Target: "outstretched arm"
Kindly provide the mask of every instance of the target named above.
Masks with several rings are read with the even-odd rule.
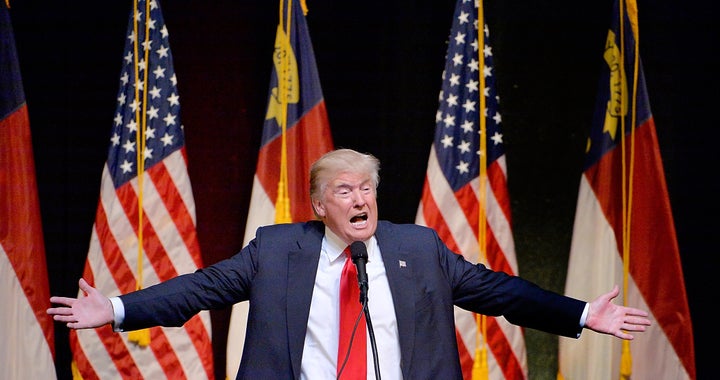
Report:
[[[75,298],[53,296],[49,299],[51,303],[65,305],[60,307],[52,307],[47,310],[47,313],[52,316],[55,321],[66,323],[67,327],[74,329],[96,328],[113,322],[114,319],[113,308],[109,298],[100,293],[99,291],[88,284],[82,277],[79,281],[79,287],[86,296]]]
[[[611,292],[601,295],[590,303],[588,313],[584,327],[600,333],[612,335],[622,339],[629,340],[635,339],[629,332],[644,332],[647,326],[651,325],[647,312],[636,308],[617,305],[611,302],[619,293],[619,288],[616,284]]]

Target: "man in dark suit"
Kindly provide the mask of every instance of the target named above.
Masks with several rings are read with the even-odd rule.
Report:
[[[259,228],[254,239],[236,255],[191,274],[182,275],[160,284],[117,297],[107,298],[81,279],[79,283],[86,296],[81,298],[51,297],[51,302],[63,306],[47,309],[54,319],[74,329],[91,328],[112,324],[115,331],[126,331],[155,326],[180,326],[199,311],[227,307],[241,301],[250,300],[245,345],[237,379],[333,379],[337,375],[339,314],[338,289],[344,260],[343,250],[354,242],[363,242],[367,249],[368,311],[379,362],[367,365],[367,379],[373,379],[376,367],[385,379],[462,379],[454,323],[454,306],[490,316],[503,316],[511,323],[567,337],[578,337],[584,328],[623,339],[634,339],[630,332],[642,332],[651,323],[645,311],[612,303],[619,292],[618,287],[588,303],[545,290],[526,280],[471,263],[449,249],[432,229],[412,224],[396,224],[378,220],[376,189],[379,182],[379,162],[374,156],[341,148],[324,155],[311,168],[311,205],[319,220],[302,223],[273,225]]]

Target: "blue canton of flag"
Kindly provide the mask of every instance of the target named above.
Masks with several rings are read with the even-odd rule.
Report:
[[[142,155],[146,169],[151,167],[184,145],[184,138],[180,121],[180,107],[176,76],[173,67],[173,62],[168,40],[168,32],[158,3],[153,1],[150,3],[149,34],[147,54],[133,48],[135,41],[140,41],[139,46],[145,47],[146,18],[138,11],[137,29],[131,30],[126,40],[124,62],[120,78],[120,85],[108,159],[108,164],[116,188],[138,175],[137,151],[139,137],[143,120],[147,120],[145,135],[145,148]],[[145,10],[144,5],[140,5],[138,10]],[[140,110],[147,109],[144,116]],[[143,102],[147,103],[147,108],[143,107]],[[130,22],[134,15],[130,14]]]
[[[454,40],[449,46],[436,120],[436,133],[434,142],[439,160],[442,164],[442,170],[455,192],[479,175],[479,111],[479,73],[477,29],[476,11],[473,1],[464,1],[456,11],[457,22],[453,23],[450,38]],[[485,86],[482,90],[486,99],[486,126],[489,139],[487,146],[488,155],[487,160],[488,166],[504,153],[503,137],[499,129],[501,118],[498,108],[499,99],[496,92],[491,47],[486,43],[483,50]],[[484,32],[486,41],[489,33],[486,26]]]

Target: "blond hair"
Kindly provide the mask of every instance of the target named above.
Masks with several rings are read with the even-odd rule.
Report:
[[[367,153],[361,153],[351,149],[338,149],[326,153],[313,163],[310,169],[310,196],[313,201],[320,198],[330,178],[342,172],[346,172],[368,174],[371,178],[376,189],[379,184],[379,179],[380,161],[374,155]]]

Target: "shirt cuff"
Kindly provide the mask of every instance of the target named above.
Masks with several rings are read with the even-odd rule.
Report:
[[[589,303],[586,303],[582,314],[580,320],[580,327],[585,327],[586,320],[589,312]]]
[[[123,303],[119,297],[111,297],[109,299],[112,305],[114,318],[113,319],[113,331],[120,332],[124,331],[122,327],[122,323],[124,320],[125,312]]]
[[[579,338],[583,329],[585,326],[586,321],[589,311],[589,303],[586,303],[582,314],[579,322],[580,328],[578,334],[577,333],[577,338]]]

